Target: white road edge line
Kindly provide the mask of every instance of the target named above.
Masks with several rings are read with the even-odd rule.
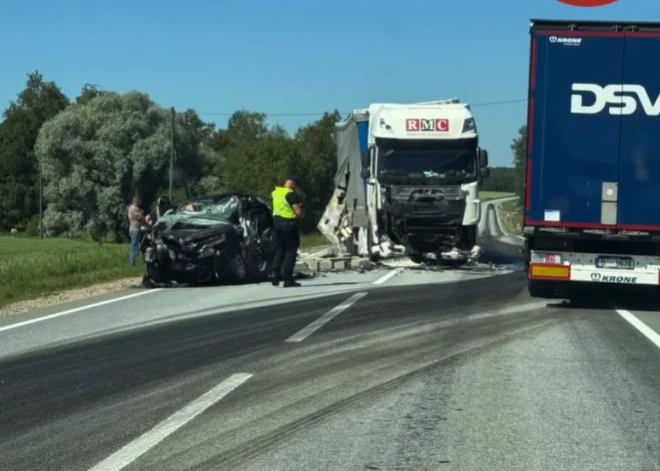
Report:
[[[391,271],[380,278],[373,282],[374,285],[379,285],[383,284],[404,270],[404,269],[400,267]]]
[[[134,440],[89,470],[91,471],[120,471],[156,445],[220,400],[254,375],[250,373],[236,373],[223,381],[207,392],[172,415],[141,436]]]
[[[639,319],[635,316],[629,311],[624,309],[615,309],[617,313],[627,321],[640,332],[659,348],[660,348],[660,335]]]
[[[9,330],[40,322],[56,318],[84,310],[98,307],[148,294],[162,290],[162,288],[157,288],[128,295],[99,302],[78,307],[44,316],[39,317],[25,321],[15,323],[0,327],[0,332]]]
[[[357,302],[358,300],[367,295],[367,292],[360,292],[353,295],[341,304],[333,308],[322,316],[287,339],[286,342],[300,342],[304,340],[313,333],[327,323],[347,309]]]

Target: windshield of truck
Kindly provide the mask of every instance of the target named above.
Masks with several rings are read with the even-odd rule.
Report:
[[[456,178],[463,179],[475,176],[475,168],[476,152],[474,148],[442,149],[416,149],[394,148],[379,148],[378,161],[378,177],[401,176],[439,178]]]

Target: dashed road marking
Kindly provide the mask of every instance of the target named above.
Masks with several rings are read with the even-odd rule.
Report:
[[[373,282],[374,285],[379,285],[383,284],[404,270],[405,269],[400,267],[391,271],[380,278]]]
[[[192,420],[207,409],[219,401],[232,391],[241,385],[254,375],[247,373],[238,373],[233,375],[175,413],[138,438],[128,444],[89,470],[92,471],[118,471],[124,468],[148,451],[160,442]]]
[[[335,307],[313,322],[299,331],[295,334],[287,339],[286,342],[300,342],[347,309],[357,302],[357,301],[368,294],[365,292],[356,293],[341,304]]]

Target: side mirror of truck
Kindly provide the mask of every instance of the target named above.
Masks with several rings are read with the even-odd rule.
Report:
[[[490,169],[488,168],[482,168],[479,170],[478,177],[478,184],[480,185],[483,183],[484,179],[488,177],[490,174]]]
[[[483,168],[487,167],[489,162],[488,161],[488,153],[485,149],[480,149],[479,152],[479,157],[480,167]]]
[[[361,177],[364,179],[369,179],[371,175],[370,170],[369,168],[363,168],[361,172]]]

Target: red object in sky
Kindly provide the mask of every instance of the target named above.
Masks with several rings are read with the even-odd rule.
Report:
[[[559,2],[568,5],[578,7],[599,7],[609,5],[617,2],[619,0],[556,0]]]

